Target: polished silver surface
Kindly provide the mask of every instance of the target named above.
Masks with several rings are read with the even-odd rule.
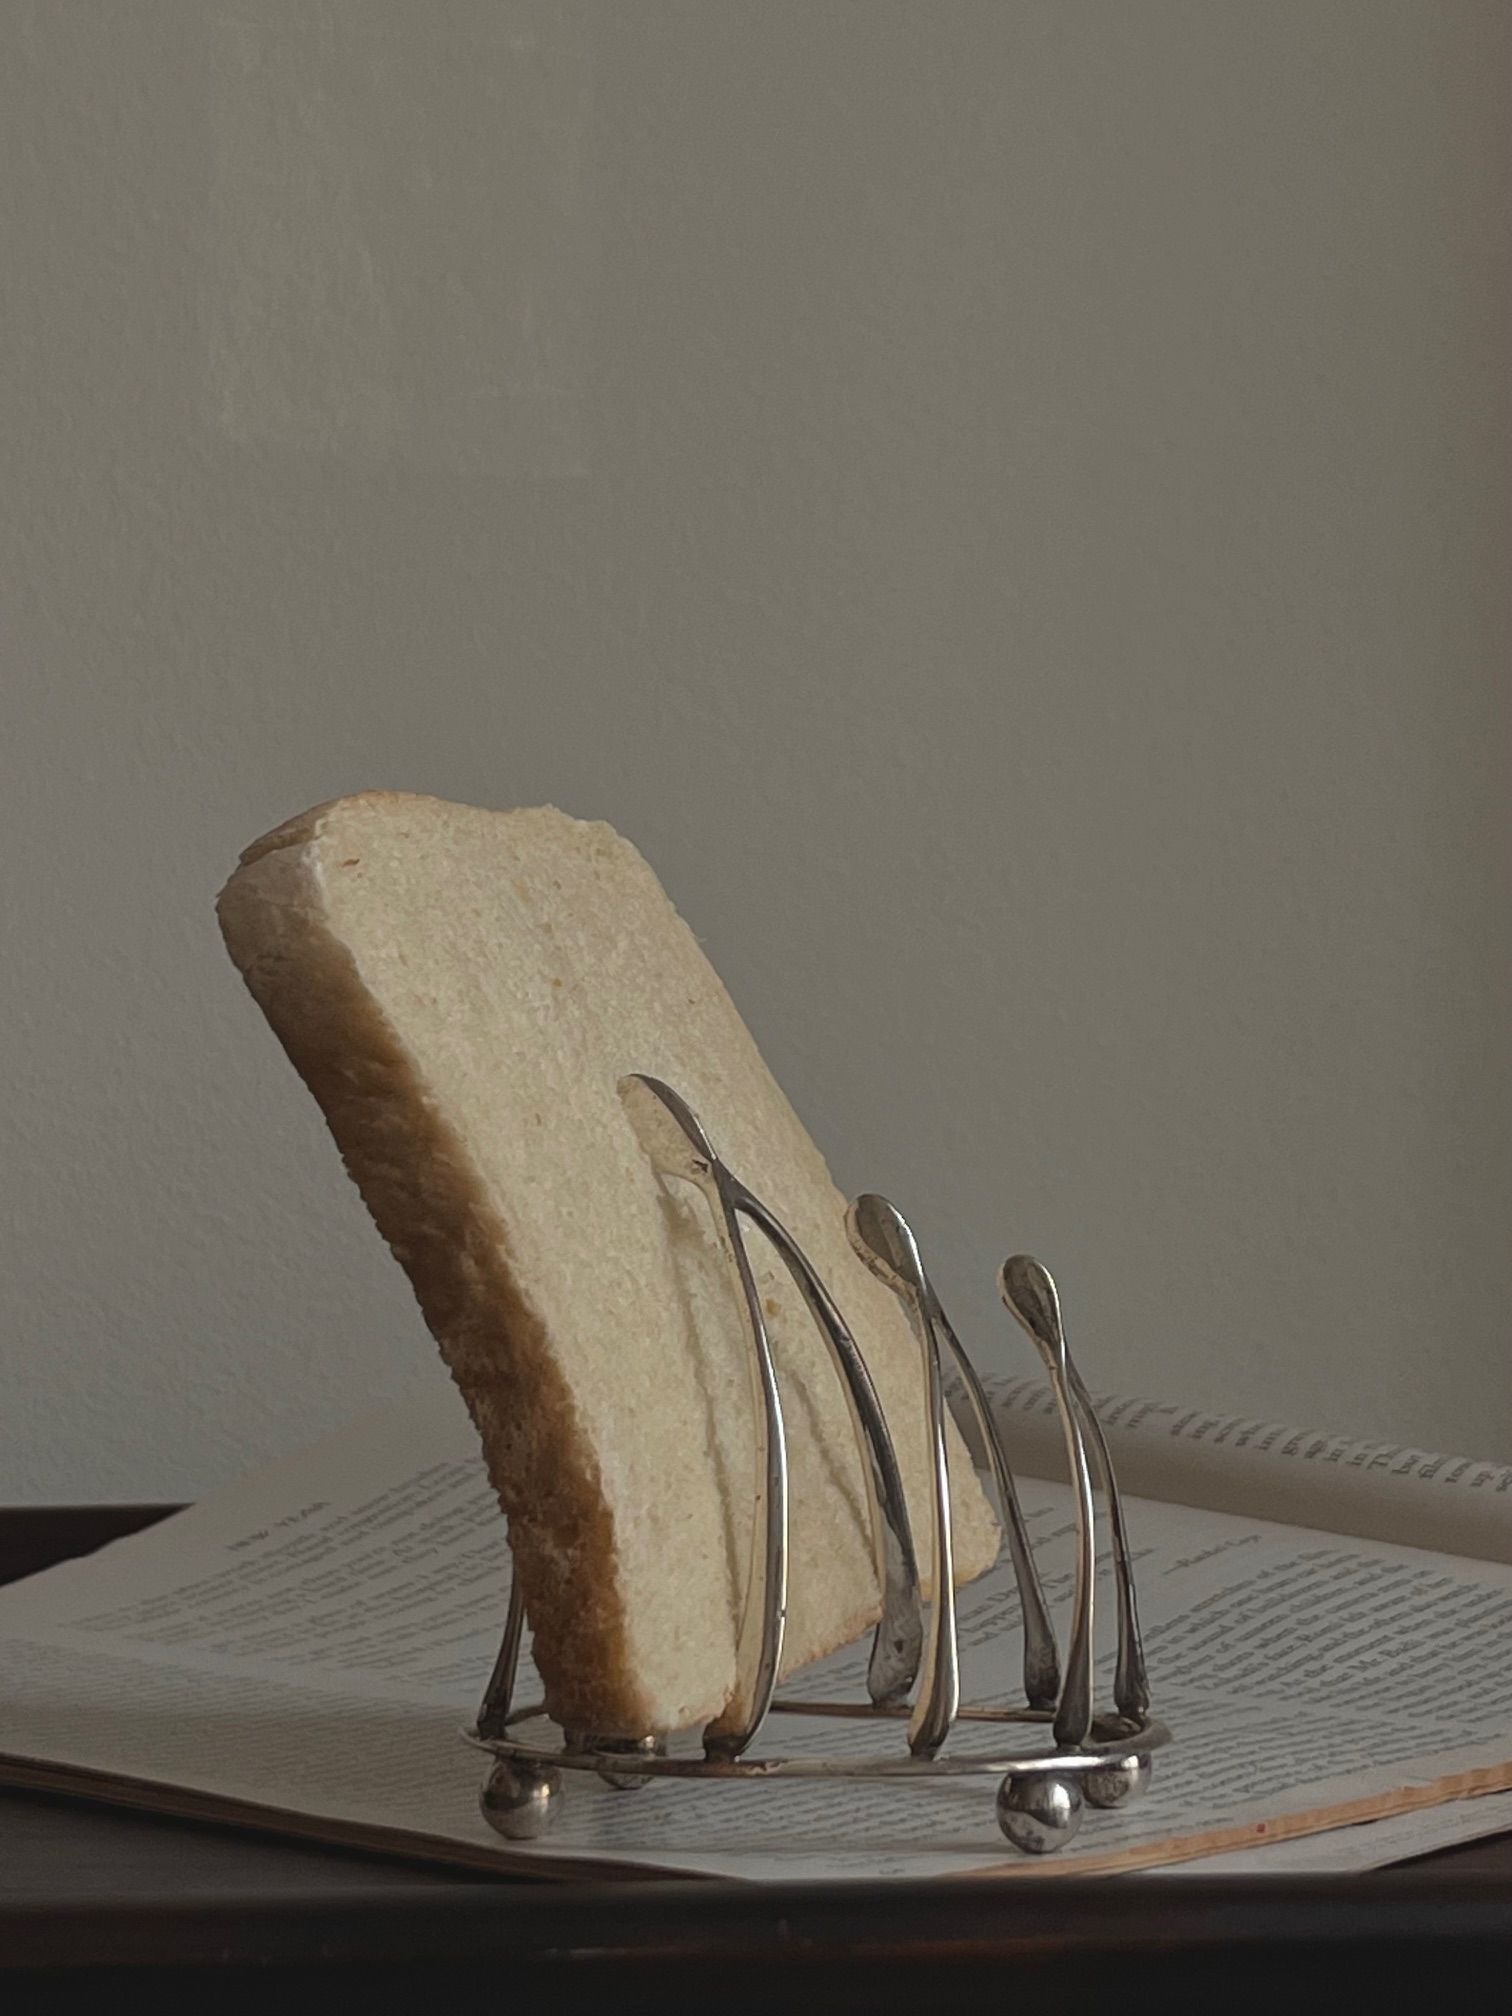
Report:
[[[1018,1592],[1023,1626],[1022,1680],[1027,1700],[1034,1706],[1052,1706],[1059,1696],[1060,1676],[1058,1648],[1013,1478],[985,1388],[936,1297],[932,1310],[937,1329],[946,1341],[967,1400],[965,1408],[953,1410],[969,1450],[979,1441],[983,1457],[975,1457],[979,1471],[984,1469],[1006,1533]]]
[[[660,1175],[690,1181],[703,1193],[739,1291],[754,1362],[760,1365],[763,1406],[758,1408],[758,1443],[765,1439],[768,1480],[780,1475],[780,1522],[777,1492],[768,1488],[764,1535],[760,1500],[753,1535],[751,1574],[737,1659],[737,1689],[731,1703],[705,1734],[712,1750],[736,1755],[753,1740],[770,1703],[781,1647],[781,1622],[786,1610],[787,1542],[787,1471],[780,1403],[765,1325],[739,1223],[744,1216],[772,1242],[824,1337],[841,1380],[861,1456],[882,1606],[868,1669],[870,1698],[881,1703],[906,1695],[918,1672],[922,1633],[917,1564],[897,1457],[868,1368],[840,1311],[811,1263],[773,1211],[724,1165],[696,1116],[672,1088],[649,1076],[634,1074],[619,1081],[620,1097],[647,1155]]]
[[[845,1217],[848,1234],[856,1254],[902,1301],[919,1347],[926,1398],[931,1474],[931,1548],[933,1591],[923,1676],[909,1728],[909,1747],[914,1756],[933,1757],[945,1742],[961,1704],[951,1499],[940,1347],[930,1316],[931,1292],[911,1229],[896,1208],[880,1196],[866,1194],[853,1201]]]
[[[542,1838],[554,1823],[559,1811],[562,1787],[560,1771],[552,1761],[499,1750],[480,1796],[480,1808],[487,1823],[504,1838],[521,1843]]]
[[[735,1186],[694,1113],[670,1086],[638,1073],[620,1081],[618,1092],[638,1137],[658,1175],[687,1181],[700,1190],[709,1207],[715,1236],[732,1277],[747,1331],[754,1414],[753,1486],[754,1512],[746,1594],[737,1641],[735,1686],[726,1707],[704,1730],[705,1747],[711,1756],[738,1757],[758,1733],[772,1698],[781,1656],[787,1609],[788,1470],[781,1400],[764,1315],[738,1222]]]
[[[1069,1358],[1054,1280],[1038,1262],[1026,1256],[1013,1256],[1000,1269],[1001,1298],[1038,1348],[1053,1387],[1062,1426],[1075,1506],[1076,1548],[1072,1627],[1061,1694],[1054,1725],[1056,1744],[1073,1749],[1084,1740],[1092,1723],[1095,1579],[1095,1512],[1090,1471],[1077,1402],[1072,1388]]]
[[[1056,1852],[1067,1844],[1080,1827],[1083,1811],[1083,1793],[1073,1778],[1049,1773],[1031,1777],[1007,1776],[1000,1787],[997,1798],[998,1823],[1005,1837],[1023,1852],[1038,1855]]]
[[[671,1086],[639,1073],[619,1081],[624,1107],[658,1177],[692,1183],[705,1199],[742,1316],[753,1388],[753,1531],[730,1701],[704,1731],[702,1755],[667,1747],[657,1735],[624,1736],[558,1731],[541,1705],[513,1705],[525,1616],[514,1586],[503,1639],[475,1726],[464,1734],[494,1760],[480,1803],[490,1825],[511,1841],[537,1840],[554,1821],[565,1774],[594,1774],[611,1788],[631,1791],[655,1779],[770,1781],[835,1778],[882,1781],[995,1777],[1000,1832],[1023,1853],[1051,1854],[1074,1837],[1086,1808],[1114,1809],[1137,1797],[1149,1780],[1152,1753],[1171,1738],[1151,1716],[1128,1533],[1106,1439],[1068,1347],[1054,1281],[1038,1261],[1015,1255],[999,1271],[1003,1301],[1034,1343],[1049,1378],[1065,1442],[1075,1513],[1076,1551],[1069,1643],[1063,1668],[1016,1488],[985,1390],[941,1307],[906,1219],[887,1199],[866,1193],[845,1214],[852,1248],[902,1302],[920,1354],[927,1419],[928,1491],[933,1587],[926,1633],[915,1544],[894,1444],[863,1354],[823,1281],[775,1213],[724,1165],[698,1118]],[[782,1394],[742,1224],[753,1224],[775,1248],[827,1345],[843,1389],[862,1462],[880,1600],[864,1702],[810,1702],[775,1698],[787,1605],[790,1512]],[[999,1511],[1017,1585],[1023,1629],[1023,1705],[962,1704],[947,1422],[950,1412]],[[747,1755],[769,1714],[907,1725],[907,1747],[866,1757]],[[1094,1711],[1096,1538],[1094,1468],[1108,1505],[1118,1618],[1112,1713]],[[1049,1747],[988,1755],[947,1748],[960,1725],[1026,1725],[1048,1731]]]
[[[1048,1271],[1027,1256],[1016,1256],[1005,1262],[999,1278],[1004,1304],[1027,1331],[1049,1366],[1052,1360],[1060,1369],[1057,1399],[1065,1395],[1061,1408],[1063,1424],[1074,1415],[1090,1448],[1109,1509],[1117,1617],[1117,1647],[1113,1691],[1118,1713],[1135,1720],[1148,1713],[1151,1698],[1139,1622],[1132,1558],[1122,1501],[1107,1440],[1089,1393],[1072,1358],[1066,1340],[1057,1289]],[[1081,1502],[1080,1480],[1084,1475],[1073,1458],[1073,1479]]]
[[[571,1755],[591,1755],[595,1761],[595,1767],[602,1782],[615,1790],[632,1791],[641,1789],[650,1782],[648,1777],[621,1768],[617,1763],[611,1767],[603,1759],[657,1757],[664,1754],[664,1740],[656,1735],[630,1736],[597,1735],[579,1731],[567,1731],[564,1740],[564,1753]]]
[[[1008,1542],[1023,1622],[1023,1685],[1030,1705],[1052,1706],[1060,1688],[1058,1649],[1015,1486],[985,1390],[964,1348],[948,1320],[919,1255],[917,1242],[901,1213],[886,1200],[869,1193],[857,1198],[848,1209],[846,1223],[852,1246],[864,1263],[904,1301],[917,1336],[922,1326],[930,1334],[930,1351],[937,1361],[943,1344],[965,1393],[965,1406],[951,1409],[989,1495],[995,1498]],[[936,1464],[943,1460],[943,1436],[935,1449]]]
[[[855,1436],[862,1454],[873,1550],[883,1610],[874,1636],[867,1677],[869,1698],[880,1706],[905,1696],[915,1682],[922,1654],[923,1634],[918,1570],[903,1484],[892,1439],[869,1370],[840,1312],[801,1249],[762,1202],[741,1185],[741,1208],[773,1243],[825,1337],[840,1374]]]
[[[1071,1390],[1079,1408],[1085,1435],[1089,1441],[1108,1507],[1111,1534],[1118,1625],[1117,1650],[1113,1688],[1115,1704],[1122,1715],[1136,1718],[1149,1712],[1150,1694],[1139,1620],[1133,1567],[1122,1501],[1107,1440],[1087,1389],[1068,1353],[1066,1360]]]
[[[1101,1809],[1111,1809],[1130,1803],[1146,1789],[1150,1775],[1150,1763],[1146,1756],[1134,1752],[1119,1762],[1111,1762],[1087,1774],[1081,1784],[1087,1802]]]
[[[512,1576],[505,1626],[500,1646],[478,1715],[478,1731],[485,1737],[502,1734],[511,1714],[525,1621],[523,1600],[518,1578]]]
[[[475,1728],[462,1731],[464,1739],[497,1758],[566,1773],[645,1779],[740,1780],[750,1782],[784,1779],[936,1780],[973,1777],[1061,1777],[1083,1782],[1090,1773],[1123,1768],[1129,1761],[1129,1734],[1104,1742],[1093,1738],[1076,1750],[952,1752],[926,1757],[899,1749],[864,1758],[798,1755],[746,1755],[731,1758],[673,1751],[575,1751],[565,1748],[555,1725],[539,1705],[514,1714],[506,1737],[484,1741]],[[778,1697],[771,1712],[796,1716],[901,1719],[896,1710],[879,1710],[870,1704],[787,1702]],[[1050,1712],[1025,1709],[1013,1711],[963,1710],[959,1719],[1050,1726]],[[1166,1746],[1172,1739],[1163,1725],[1151,1718],[1141,1726],[1137,1738],[1143,1754]],[[539,1723],[541,1738],[533,1741],[521,1732]]]

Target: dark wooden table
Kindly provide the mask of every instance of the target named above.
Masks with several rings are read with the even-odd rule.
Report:
[[[1416,1998],[1481,1993],[1491,2008],[1512,2000],[1512,1838],[1453,1850],[1365,1877],[1297,1880],[1130,1877],[1018,1885],[764,1887],[677,1882],[616,1886],[505,1881],[30,1795],[0,1794],[0,2010],[114,2009],[128,1991],[153,2010],[286,2011],[407,2005],[448,2015],[659,2006],[737,2012],[998,2010],[1004,1997],[1061,2016],[1099,2009],[1185,2008],[1212,1997],[1223,2012],[1362,2008],[1367,1995]],[[0,1513],[0,1580],[23,1574],[147,1523],[166,1507]]]

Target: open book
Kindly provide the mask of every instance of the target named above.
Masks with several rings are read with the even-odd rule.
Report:
[[[1340,1869],[1366,1867],[1512,1824],[1512,1470],[1114,1399],[1099,1404],[1126,1493],[1156,1711],[1174,1730],[1147,1797],[1127,1810],[1096,1815],[1066,1852],[1043,1862],[1008,1849],[994,1824],[990,1781],[658,1783],[630,1796],[573,1773],[559,1828],[542,1843],[506,1845],[486,1827],[476,1802],[487,1761],[461,1739],[485,1685],[506,1608],[508,1559],[500,1518],[461,1401],[439,1377],[411,1398],[280,1466],[97,1554],[0,1591],[0,1780],[498,1870],[698,1874],[755,1879],[962,1875],[1022,1878],[1158,1866]],[[1053,1605],[1063,1604],[1070,1583],[1072,1516],[1048,1394],[1029,1380],[992,1389]],[[961,1594],[965,1699],[1010,1700],[1018,1672],[1013,1582],[1002,1567]],[[876,1728],[783,1715],[757,1740],[774,1748],[876,1748]],[[856,1646],[794,1676],[786,1697],[862,1699],[866,1647]]]

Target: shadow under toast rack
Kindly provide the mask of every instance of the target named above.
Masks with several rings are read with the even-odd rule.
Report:
[[[1070,1632],[1064,1668],[1014,1485],[984,1388],[939,1303],[906,1220],[885,1198],[863,1194],[847,1210],[846,1227],[856,1254],[901,1300],[920,1348],[927,1399],[934,1596],[925,1621],[916,1553],[895,1450],[866,1362],[820,1277],[772,1211],[723,1164],[695,1114],[670,1086],[640,1074],[620,1081],[625,1106],[657,1175],[693,1184],[703,1194],[743,1312],[755,1404],[755,1516],[733,1691],[723,1711],[703,1730],[703,1755],[667,1755],[659,1736],[611,1737],[557,1729],[539,1704],[515,1707],[513,1699],[525,1619],[517,1578],[513,1584],[502,1644],[470,1739],[492,1757],[480,1804],[490,1825],[512,1842],[540,1838],[557,1815],[566,1772],[591,1772],[616,1789],[635,1789],[658,1777],[709,1780],[997,1778],[997,1820],[1006,1839],[1030,1854],[1053,1852],[1074,1837],[1086,1804],[1108,1809],[1129,1801],[1149,1780],[1151,1752],[1171,1739],[1152,1717],[1125,1522],[1107,1443],[1066,1344],[1054,1282],[1037,1261],[1015,1256],[1000,1269],[1001,1296],[1044,1360],[1062,1428],[1074,1498],[1076,1549]],[[775,1696],[786,1618],[789,1544],[787,1447],[777,1372],[741,1223],[753,1223],[776,1248],[827,1344],[843,1387],[862,1458],[881,1606],[869,1660],[866,1702],[787,1701]],[[1001,1515],[1017,1587],[1023,1628],[1023,1706],[961,1704],[946,1404]],[[906,1723],[906,1745],[869,1757],[748,1755],[769,1713]],[[1112,1710],[1098,1713],[1094,1703],[1095,1465],[1108,1508],[1117,1614]],[[1038,1750],[949,1754],[946,1741],[960,1723],[1048,1725],[1050,1741]],[[947,1404],[947,1369],[960,1387]]]

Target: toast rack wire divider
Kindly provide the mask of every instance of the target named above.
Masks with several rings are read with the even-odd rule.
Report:
[[[693,1184],[703,1195],[743,1313],[753,1390],[755,1509],[746,1595],[737,1637],[735,1686],[724,1709],[703,1730],[703,1756],[667,1755],[660,1736],[624,1737],[555,1729],[541,1704],[513,1705],[525,1618],[518,1580],[513,1582],[501,1646],[469,1741],[492,1756],[480,1804],[489,1824],[510,1841],[536,1840],[556,1819],[565,1772],[591,1772],[618,1790],[638,1789],[655,1777],[705,1780],[999,1778],[995,1807],[1002,1834],[1025,1853],[1053,1853],[1076,1834],[1085,1806],[1116,1808],[1144,1789],[1152,1752],[1171,1738],[1152,1716],[1124,1515],[1106,1439],[1068,1349],[1053,1280],[1034,1259],[1011,1257],[999,1271],[1002,1300],[1036,1346],[1052,1386],[1073,1488],[1076,1546],[1070,1632],[1064,1671],[1018,1496],[984,1388],[941,1307],[905,1218],[881,1196],[860,1196],[845,1221],[853,1250],[902,1302],[921,1352],[933,1473],[930,1506],[934,1591],[925,1630],[917,1556],[894,1445],[864,1357],[815,1269],[770,1208],[725,1166],[689,1105],[663,1081],[637,1074],[619,1082],[626,1110],[657,1175]],[[776,1249],[825,1341],[843,1388],[861,1455],[882,1610],[867,1665],[867,1702],[788,1701],[775,1697],[787,1608],[789,1481],[781,1393],[768,1332],[740,1221],[753,1223]],[[947,1406],[1000,1515],[1018,1591],[1023,1628],[1022,1706],[962,1706],[954,1581]],[[906,1721],[907,1750],[871,1757],[746,1755],[770,1713]],[[1098,1714],[1094,1700],[1094,1592],[1097,1567],[1093,1464],[1108,1506],[1117,1621],[1112,1711]],[[944,1754],[956,1723],[1050,1725],[1050,1745],[1031,1752]],[[946,1393],[946,1367],[956,1374],[961,1396]]]

